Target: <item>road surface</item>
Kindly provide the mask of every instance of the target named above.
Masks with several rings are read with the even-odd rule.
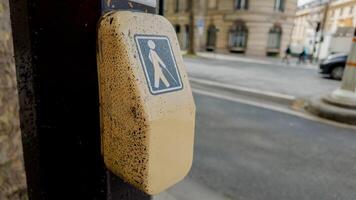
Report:
[[[196,58],[185,57],[184,59],[188,73],[193,78],[197,78],[235,85],[250,88],[290,95],[300,98],[307,98],[311,96],[328,93],[336,89],[340,86],[340,81],[337,81],[322,77],[318,73],[318,68],[307,68],[296,66],[276,64],[264,64],[258,61],[254,62],[250,59],[247,61],[234,61],[205,58],[195,57]]]
[[[160,196],[160,199],[173,200],[208,200],[212,199],[265,200],[356,200],[356,133],[354,129],[339,127],[259,107],[240,103],[222,98],[213,97],[196,91],[195,96],[197,112],[195,150],[193,167],[187,178]]]

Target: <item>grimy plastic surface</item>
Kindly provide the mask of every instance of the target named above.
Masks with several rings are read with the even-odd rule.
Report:
[[[127,11],[110,12],[101,18],[98,29],[98,50],[97,54],[99,78],[102,146],[102,152],[106,166],[112,172],[141,190],[149,194],[158,194],[184,178],[189,171],[192,164],[195,121],[195,106],[190,86],[175,32],[171,24],[161,16],[151,14]],[[138,44],[135,40],[138,36],[147,36],[157,36],[167,38],[171,46],[172,54],[175,60],[182,86],[179,89],[167,92],[153,94],[149,87],[150,82],[144,69]],[[160,51],[156,48],[158,57],[169,50]],[[146,62],[152,61],[154,56],[150,56]],[[160,87],[165,84],[160,79]],[[177,79],[172,70],[173,78]],[[162,58],[168,65],[167,59]],[[157,45],[161,41],[156,40]],[[169,75],[165,72],[167,79]],[[161,71],[166,70],[161,67]]]

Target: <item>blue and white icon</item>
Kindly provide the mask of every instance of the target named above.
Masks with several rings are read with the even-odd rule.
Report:
[[[178,70],[171,46],[168,38],[164,36],[156,36],[136,35],[135,40],[138,50],[143,69],[146,77],[150,92],[154,95],[179,90],[183,88],[180,75]]]

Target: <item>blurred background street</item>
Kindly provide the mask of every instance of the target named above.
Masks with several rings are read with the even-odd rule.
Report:
[[[323,120],[304,112],[294,110],[288,105],[277,103],[264,98],[264,94],[257,99],[239,95],[236,91],[217,89],[208,85],[192,83],[197,109],[196,142],[193,167],[189,177],[156,199],[181,199],[185,200],[194,199],[226,199],[283,200],[287,199],[296,200],[321,199],[326,200],[343,199],[347,200],[352,199],[356,196],[356,182],[353,178],[356,174],[356,158],[354,154],[356,141],[355,127]],[[279,65],[263,64],[252,62],[227,61],[210,58],[190,58],[185,58],[188,71],[192,79],[197,78],[232,85],[237,85],[291,95],[303,98],[316,93],[326,93],[332,91],[340,82],[323,77],[318,74],[316,68],[298,67],[291,67],[283,64]]]
[[[184,58],[191,82],[197,107],[196,143],[194,164],[188,178],[158,197],[158,199],[203,199],[280,200],[290,199],[301,200],[312,200],[316,199],[331,200],[337,199],[350,200],[356,198],[356,183],[353,178],[356,174],[356,158],[354,154],[356,138],[355,126],[337,122],[319,117],[307,112],[310,100],[318,97],[323,98],[331,94],[342,85],[340,81],[346,67],[347,55],[351,55],[352,40],[356,25],[356,1],[350,0],[303,0],[249,1],[197,1],[191,9],[189,3],[168,0],[165,9],[166,16],[174,26],[183,52],[189,54]],[[355,114],[354,107],[336,107],[336,114],[327,110],[325,115],[344,115],[339,110]],[[355,87],[353,82],[349,89],[351,95],[355,96]],[[354,80],[356,76],[349,74],[348,80]],[[193,12],[194,20],[190,19]]]
[[[170,21],[176,33],[192,88],[197,110],[193,167],[187,177],[166,191],[152,198],[157,200],[356,200],[356,70],[356,0],[165,0],[159,2],[161,14]],[[70,185],[63,195],[75,191],[78,196],[103,197],[112,200],[112,194],[143,197],[147,199],[151,198],[117,178],[122,183],[114,185],[113,176],[103,163],[100,124],[96,53],[97,22],[104,8],[110,11],[124,5],[124,10],[137,8],[153,14],[156,10],[154,1],[124,1],[93,1],[75,2],[73,7],[66,2],[44,3],[40,1],[10,1],[13,9],[22,11],[25,18],[15,19],[13,25],[24,32],[14,34],[17,59],[26,61],[15,66],[10,20],[10,6],[8,0],[0,0],[0,200],[28,199],[25,170],[32,176],[27,182],[33,196],[54,197],[60,189],[58,179],[62,179]],[[325,112],[319,108],[310,109],[314,98],[321,105],[327,108]],[[57,158],[52,153],[63,147]],[[12,17],[22,15],[12,11]],[[52,35],[56,35],[57,40],[53,41]],[[21,137],[26,140],[22,146]],[[29,163],[25,169],[24,160]],[[58,172],[51,171],[54,166]]]

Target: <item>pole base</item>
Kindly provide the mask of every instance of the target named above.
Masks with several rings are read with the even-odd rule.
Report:
[[[328,119],[344,123],[354,125],[356,125],[356,107],[351,106],[347,103],[346,105],[334,99],[333,99],[331,95],[327,95],[325,96],[320,96],[310,99],[306,107],[306,110],[315,115]]]
[[[339,89],[337,89],[329,95],[324,96],[323,99],[327,102],[331,104],[333,104],[337,106],[349,108],[354,109],[356,109],[356,93],[350,91]]]

